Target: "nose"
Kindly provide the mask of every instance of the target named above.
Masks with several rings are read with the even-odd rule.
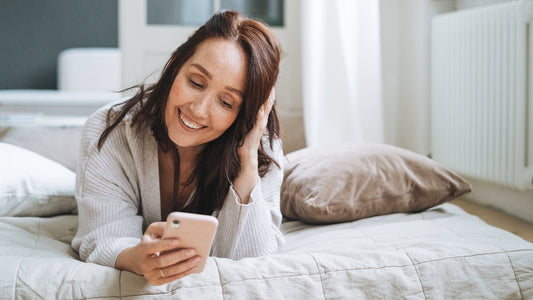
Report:
[[[191,109],[195,117],[204,119],[205,118],[209,115],[210,97],[209,95],[203,95],[205,96],[201,97],[192,103],[192,107]]]

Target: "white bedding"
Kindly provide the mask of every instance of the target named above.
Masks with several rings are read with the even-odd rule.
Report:
[[[489,226],[479,219],[466,213],[456,206],[447,203],[421,213],[411,214],[395,214],[364,219],[352,222],[320,226],[313,226],[294,221],[283,223],[283,230],[286,235],[286,246],[280,254],[234,261],[227,259],[209,258],[205,272],[165,285],[156,287],[148,285],[143,277],[124,271],[79,261],[77,254],[71,250],[70,242],[77,228],[77,215],[64,215],[47,218],[25,217],[0,217],[0,299],[104,299],[108,298],[141,299],[177,298],[182,299],[388,299],[533,299],[533,244],[505,231]]]

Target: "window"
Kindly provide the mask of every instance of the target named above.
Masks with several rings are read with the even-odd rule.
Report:
[[[216,11],[220,9],[228,9],[237,11],[251,18],[259,20],[264,22],[271,26],[284,27],[283,8],[283,0],[184,0],[147,0],[147,23],[153,25],[174,25],[197,26],[202,24]]]

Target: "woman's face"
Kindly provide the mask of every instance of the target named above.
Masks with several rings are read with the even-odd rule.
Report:
[[[236,43],[220,39],[208,39],[200,44],[193,56],[187,60],[178,73],[171,87],[165,111],[165,121],[170,139],[180,148],[203,148],[204,144],[209,142],[221,136],[233,123],[236,119],[243,101],[243,96],[247,78],[248,62],[246,54]]]

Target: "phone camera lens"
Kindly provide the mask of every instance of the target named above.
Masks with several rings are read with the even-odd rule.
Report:
[[[172,227],[174,228],[178,228],[180,225],[180,221],[176,219],[175,218],[172,222]]]

